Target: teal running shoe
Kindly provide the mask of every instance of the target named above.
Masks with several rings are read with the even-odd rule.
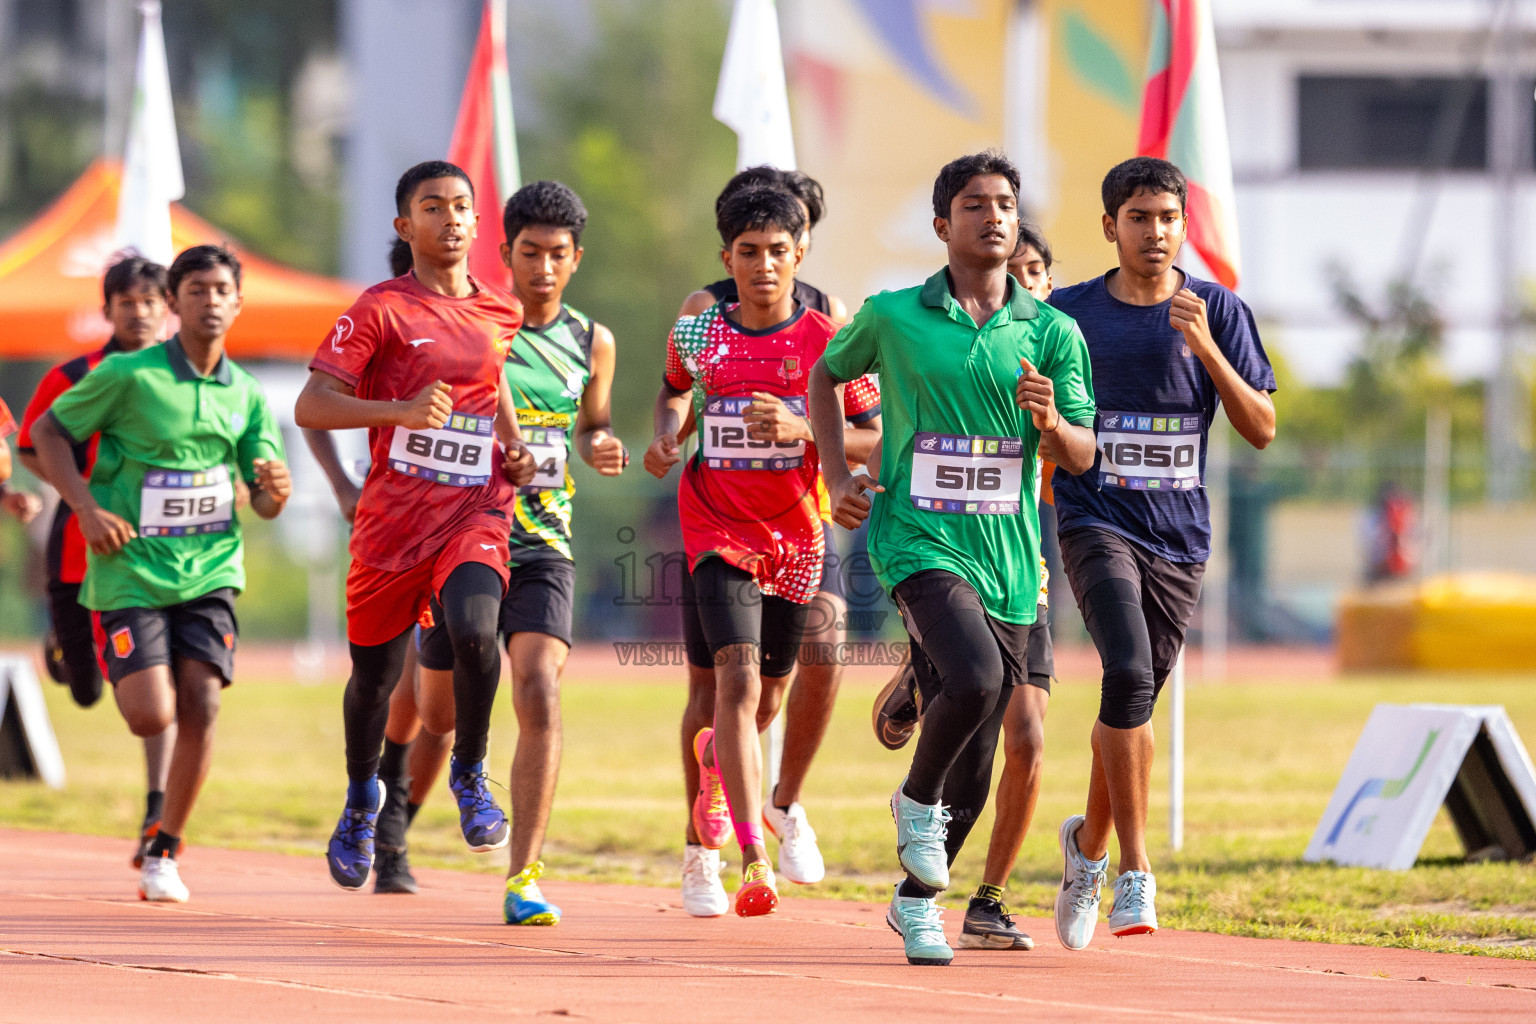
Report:
[[[890,806],[897,832],[897,852],[902,867],[920,884],[929,889],[942,890],[949,886],[948,862],[944,842],[947,837],[946,823],[952,818],[941,804],[923,805],[905,796],[899,786],[891,798]]]
[[[926,966],[947,966],[953,961],[953,951],[945,939],[942,924],[942,912],[932,898],[917,898],[901,897],[899,884],[893,892],[893,897],[888,910],[886,921],[889,927],[903,938],[908,964]]]
[[[507,879],[503,909],[505,924],[513,925],[552,926],[561,920],[561,910],[545,898],[537,883],[544,870],[544,863],[540,861],[527,867],[521,872]]]

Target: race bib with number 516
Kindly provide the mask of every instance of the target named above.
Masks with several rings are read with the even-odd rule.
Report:
[[[920,432],[915,435],[911,468],[910,495],[915,507],[929,511],[966,514],[1015,514],[1020,513],[1024,462],[1022,440],[1009,437],[965,436]]]
[[[1104,412],[1100,417],[1097,441],[1101,453],[1100,468],[1100,485],[1142,490],[1191,490],[1200,487],[1201,416]]]
[[[493,417],[453,413],[442,428],[411,430],[395,426],[389,454],[389,467],[395,471],[451,486],[464,487],[483,485],[490,480],[494,444]]]

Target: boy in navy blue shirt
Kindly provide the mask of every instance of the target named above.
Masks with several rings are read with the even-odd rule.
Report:
[[[1224,286],[1192,277],[1172,262],[1185,238],[1187,183],[1179,169],[1165,160],[1138,157],[1111,168],[1102,185],[1105,238],[1116,245],[1119,268],[1053,294],[1050,303],[1076,320],[1089,346],[1096,397],[1098,458],[1092,470],[1076,478],[1064,472],[1053,477],[1063,566],[1103,665],[1101,707],[1092,732],[1093,763],[1086,813],[1067,818],[1058,834],[1066,865],[1054,912],[1058,936],[1068,949],[1084,949],[1094,933],[1112,828],[1121,851],[1109,928],[1117,936],[1156,931],[1155,883],[1145,849],[1145,826],[1153,751],[1152,714],[1156,696],[1175,663],[1199,594],[1210,542],[1209,502],[1202,485],[1208,433],[1220,402],[1234,428],[1255,448],[1264,449],[1275,437],[1274,376],[1247,305]]]

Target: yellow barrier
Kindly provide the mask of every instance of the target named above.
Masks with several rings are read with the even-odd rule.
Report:
[[[1338,651],[1342,670],[1425,669],[1499,671],[1536,670],[1536,577],[1504,573],[1462,573],[1434,577],[1418,583],[1391,584],[1351,593],[1341,601],[1338,617]]]

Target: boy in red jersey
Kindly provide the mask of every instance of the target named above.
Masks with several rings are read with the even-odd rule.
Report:
[[[52,404],[113,352],[135,352],[158,342],[168,314],[167,271],[163,266],[131,253],[113,263],[103,276],[104,315],[113,327],[105,346],[57,365],[42,378],[23,415],[17,447],[21,461],[37,478],[47,480],[32,442],[32,428]],[[92,707],[103,694],[103,675],[96,655],[90,611],[78,601],[87,566],[86,545],[72,508],[60,500],[52,522],[46,552],[47,594],[52,628],[45,644],[45,664],[52,678],[69,686],[74,701],[81,707]],[[145,852],[156,834],[163,811],[166,781],[177,730],[173,722],[163,733],[144,738],[147,785],[146,811],[132,864],[141,869]],[[88,478],[96,459],[98,435],[74,447],[75,467]]]
[[[342,888],[362,889],[373,870],[375,828],[383,797],[377,774],[390,694],[400,676],[412,629],[433,596],[440,602],[453,648],[456,734],[450,782],[459,803],[462,829],[470,849],[484,851],[505,847],[510,829],[487,789],[483,768],[490,714],[500,674],[496,619],[507,577],[509,525],[504,511],[516,486],[530,481],[536,465],[520,440],[501,369],[522,317],[517,299],[469,277],[466,260],[478,226],[468,174],[452,164],[436,161],[415,165],[402,176],[396,190],[396,232],[413,249],[413,272],[372,287],[342,316],[311,362],[311,375],[294,409],[299,427],[322,430],[369,428],[373,460],[354,519],[347,589],[348,636],[353,665],[344,700],[348,786],[346,806],[327,847],[330,876]]]
[[[741,917],[771,913],[779,901],[762,836],[760,730],[773,718],[798,651],[809,603],[820,585],[824,543],[815,490],[818,462],[805,413],[806,373],[837,329],[829,318],[796,302],[793,282],[803,255],[804,208],[781,189],[756,188],[739,191],[722,205],[718,217],[725,266],[737,283],[740,302],[721,302],[698,316],[680,318],[670,336],[665,381],[656,403],[656,435],[645,457],[647,471],[662,478],[679,459],[678,433],[691,394],[701,439],[700,454],[686,466],[679,488],[679,510],[697,604],[693,607],[714,657],[716,678],[715,727],[697,733],[695,748],[706,783],[695,806],[694,825],[703,844],[717,850],[734,831],[743,854],[743,877],[734,908]]]

